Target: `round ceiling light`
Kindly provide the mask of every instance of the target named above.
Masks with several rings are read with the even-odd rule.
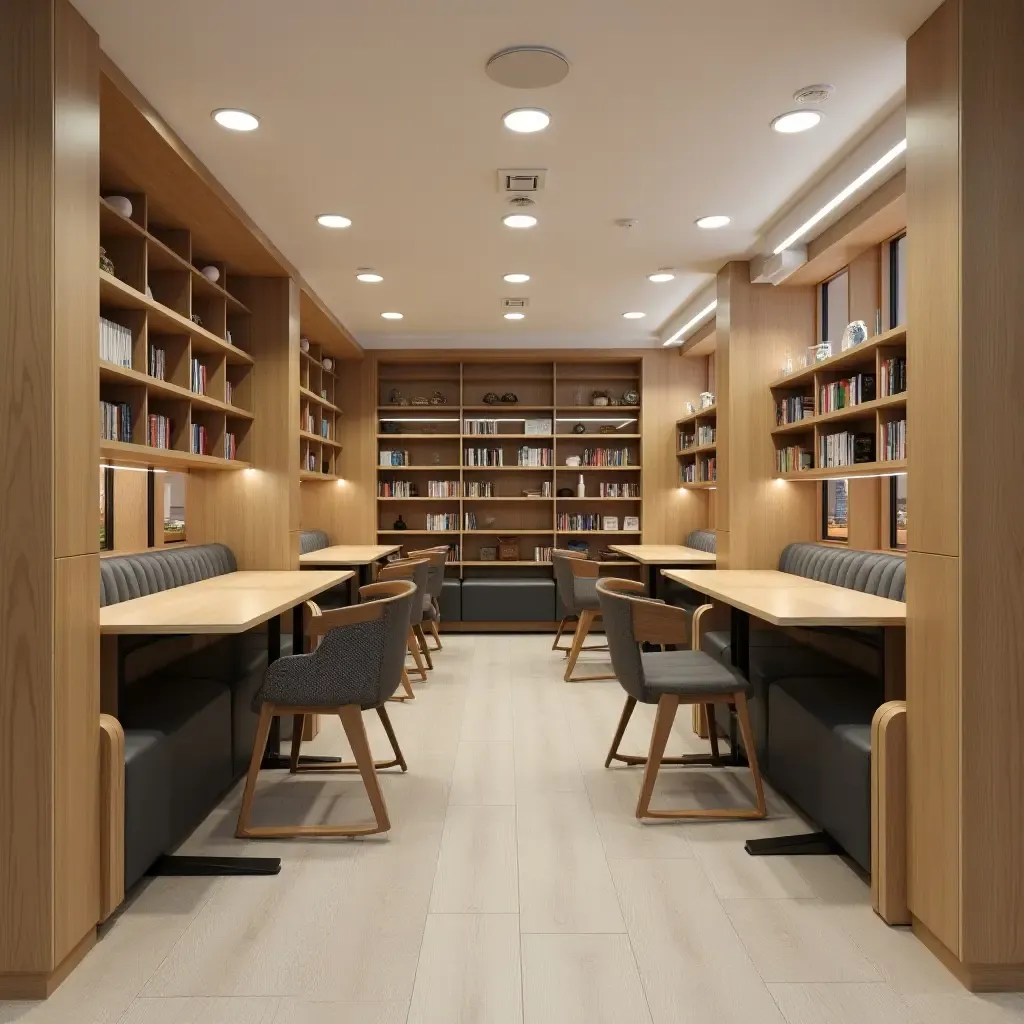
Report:
[[[542,131],[549,126],[551,118],[548,112],[539,108],[518,108],[504,114],[503,121],[507,129],[519,133],[532,133]]]
[[[356,277],[360,282],[369,283],[379,283],[383,281],[383,276],[369,269],[364,268],[357,271]]]
[[[322,214],[317,216],[317,222],[322,226],[334,229],[342,229],[350,227],[352,223],[351,219],[343,215],[337,214]]]
[[[707,230],[713,230],[726,226],[731,222],[731,218],[725,215],[708,215],[697,219],[695,222],[698,227]]]
[[[500,84],[513,88],[528,89],[544,88],[561,82],[568,75],[570,68],[568,60],[556,50],[542,46],[517,46],[498,52],[490,57],[485,68],[488,77]]]
[[[644,312],[636,311],[630,311],[622,314],[623,318],[631,320],[636,320],[644,318],[646,314]]]
[[[229,130],[245,132],[252,131],[258,128],[260,122],[258,117],[249,112],[234,108],[220,108],[212,112],[213,119],[220,125]]]
[[[510,214],[503,217],[503,222],[507,227],[521,229],[531,228],[536,225],[537,221],[536,217],[526,214]]]
[[[819,111],[807,109],[787,112],[775,118],[771,123],[771,127],[777,132],[785,134],[793,134],[806,131],[818,125],[824,117]]]
[[[509,312],[504,314],[504,318],[508,320],[521,320],[525,318],[525,314],[520,312]]]
[[[381,317],[388,320],[399,320],[403,319],[403,314],[399,312],[381,312]]]
[[[511,273],[503,276],[503,280],[508,283],[520,284],[528,282],[531,279],[529,274],[521,273]]]
[[[647,276],[648,281],[655,283],[665,283],[673,280],[675,276],[671,270],[663,269]]]

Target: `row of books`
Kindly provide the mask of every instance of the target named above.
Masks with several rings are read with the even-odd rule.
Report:
[[[149,414],[148,419],[148,429],[147,442],[150,447],[161,449],[170,449],[172,445],[171,440],[174,426],[172,418],[158,414]]]
[[[494,484],[490,481],[468,481],[464,483],[463,495],[467,497],[486,498],[494,497]]]
[[[307,411],[304,413],[302,429],[309,433],[319,434],[323,438],[330,439],[329,421],[324,417],[317,418]]]
[[[881,450],[880,457],[881,461],[906,460],[906,431],[907,423],[905,419],[893,421],[886,422],[881,425]]]
[[[132,422],[131,406],[127,403],[113,403],[100,400],[101,424],[101,439],[110,441],[131,442]]]
[[[194,393],[206,396],[208,379],[206,366],[197,359],[193,358],[191,362],[190,390]]]
[[[552,548],[549,546],[536,546],[533,550],[533,561],[538,562],[550,562],[552,555]]]
[[[466,448],[464,452],[464,465],[472,467],[499,467],[504,465],[502,448],[488,448],[484,449]],[[524,446],[517,449],[517,466],[551,467],[554,461],[554,453],[552,448],[536,448]]]
[[[716,426],[707,424],[702,424],[698,426],[696,440],[698,446],[710,445],[715,443],[716,439]]]
[[[776,471],[780,473],[787,473],[813,469],[813,452],[798,446],[787,446],[776,451]]]
[[[636,464],[628,448],[617,449],[597,448],[584,448],[580,457],[582,466],[594,467],[607,466],[627,466]]]
[[[637,483],[599,483],[599,496],[603,498],[640,498],[640,485]]]
[[[237,448],[236,435],[231,432],[226,432],[224,440],[224,459],[233,460],[237,458]]]
[[[99,352],[101,360],[128,368],[132,367],[132,335],[129,329],[104,317],[99,316]]]
[[[554,452],[552,448],[538,448],[524,446],[517,449],[518,466],[530,466],[545,467],[554,465]]]
[[[406,466],[410,465],[409,452],[406,450],[401,451],[393,450],[382,450],[379,454],[379,465],[384,467],[391,466]]]
[[[503,450],[499,448],[477,449],[466,448],[464,452],[464,465],[471,466],[500,466],[504,465],[503,458]]]
[[[819,456],[818,465],[822,468],[837,468],[875,461],[875,439],[873,434],[845,431],[819,437]]]
[[[461,546],[457,543],[449,545],[446,561],[450,563],[461,561]]]
[[[465,512],[463,519],[463,528],[467,530],[474,530],[478,528],[478,522],[476,513],[470,512]]]
[[[208,446],[208,433],[206,428],[200,424],[193,423],[191,427],[191,454],[208,455],[210,454]]]
[[[824,385],[819,388],[819,413],[823,414],[837,411],[875,400],[876,396],[876,379],[874,373],[861,373],[839,381]]]
[[[887,397],[901,393],[907,390],[906,366],[906,357],[896,356],[882,361],[880,371],[880,397]]]
[[[694,446],[696,442],[696,437],[695,433],[681,430],[678,433],[678,446],[679,450],[684,450]]]
[[[459,529],[459,517],[458,513],[428,513],[426,516],[426,530],[431,531],[450,531]]]
[[[388,481],[378,481],[378,497],[395,497],[402,498],[419,497],[418,487],[414,482],[396,479]],[[444,498],[448,497],[459,498],[459,481],[431,480],[427,484],[427,497],[434,498]]]
[[[149,375],[161,381],[166,381],[166,350],[151,345],[149,355]]]
[[[233,386],[230,380],[225,382],[225,400],[227,404],[233,404]]]
[[[595,513],[559,513],[556,517],[556,529],[560,531],[582,531],[601,530],[602,515]]]
[[[801,421],[814,415],[814,405],[812,396],[793,396],[776,401],[776,425],[781,426]]]
[[[717,458],[713,456],[706,458],[699,458],[692,463],[681,466],[681,482],[686,483],[706,483],[717,482]]]

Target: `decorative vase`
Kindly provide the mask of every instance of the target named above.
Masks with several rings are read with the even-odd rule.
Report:
[[[581,472],[578,477],[577,488],[577,492],[576,494],[577,498],[586,498],[586,489],[584,476]]]
[[[323,369],[329,372],[333,371],[334,367],[334,360],[330,357],[325,357],[322,361],[322,365]]]
[[[215,266],[209,265],[201,268],[201,273],[210,283],[216,283],[219,281],[221,274],[220,270]]]
[[[128,197],[121,195],[112,195],[105,197],[105,200],[117,213],[126,218],[130,218],[133,211],[133,205]]]
[[[573,426],[572,431],[575,434],[581,434],[585,433],[586,429],[584,423],[578,422]]]
[[[483,403],[489,405],[498,404],[501,400],[497,394],[493,392],[488,392],[483,397]]]
[[[597,407],[604,407],[609,405],[609,397],[606,391],[593,391],[591,397],[591,405]]]
[[[622,404],[628,406],[634,406],[639,405],[639,393],[634,389],[629,389],[622,395]]]
[[[502,395],[500,401],[505,404],[514,404],[518,402],[518,398],[516,394],[512,392],[507,392]]]
[[[303,353],[309,353],[310,343],[308,338],[302,337],[300,340],[300,348]]]
[[[393,524],[393,530],[407,530],[408,527],[403,518],[401,514],[399,514],[396,520]]]

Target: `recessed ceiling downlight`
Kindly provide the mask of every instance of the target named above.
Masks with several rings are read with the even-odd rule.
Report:
[[[379,283],[383,281],[383,276],[367,268],[363,268],[357,271],[356,277],[360,282],[369,283]]]
[[[503,280],[508,283],[512,283],[519,284],[528,282],[531,279],[529,274],[521,273],[511,273],[503,276]]]
[[[544,88],[559,83],[568,75],[570,68],[568,60],[556,50],[543,46],[515,46],[491,55],[486,66],[486,74],[494,81],[511,88],[530,89]]]
[[[343,215],[337,214],[322,214],[317,216],[317,221],[321,226],[334,229],[342,229],[350,227],[352,223],[351,219]]]
[[[539,108],[517,108],[506,113],[503,118],[503,122],[509,130],[519,133],[532,133],[542,131],[549,126],[551,119],[549,112]]]
[[[731,217],[724,215],[709,215],[698,218],[695,223],[700,228],[707,230],[712,230],[721,228],[728,225],[731,221]]]
[[[648,280],[653,283],[665,283],[675,279],[675,275],[672,271],[665,269],[661,269],[655,273],[648,275]]]
[[[258,128],[260,122],[258,117],[247,111],[235,108],[219,108],[212,112],[213,119],[224,128],[235,131],[245,132],[252,131]]]
[[[646,314],[644,312],[636,311],[630,311],[622,314],[623,318],[630,320],[636,320],[644,318]]]
[[[537,224],[537,218],[531,215],[525,214],[510,214],[503,217],[503,222],[507,227],[521,229],[531,228]]]
[[[515,320],[513,321],[521,320],[525,318],[525,314],[520,312],[509,312],[504,314],[504,318],[508,320]]]
[[[822,120],[823,116],[820,112],[815,110],[806,109],[787,112],[773,119],[771,126],[775,131],[784,134],[792,134],[804,132],[817,126]]]
[[[399,320],[403,319],[403,314],[399,312],[381,312],[381,317],[388,320]]]

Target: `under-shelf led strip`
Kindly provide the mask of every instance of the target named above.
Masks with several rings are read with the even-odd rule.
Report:
[[[713,300],[703,309],[671,336],[668,340],[663,343],[663,347],[680,342],[684,335],[699,325],[713,313],[717,308],[717,299]]]

